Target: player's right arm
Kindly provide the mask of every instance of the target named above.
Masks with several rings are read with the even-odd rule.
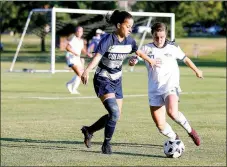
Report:
[[[99,53],[96,53],[92,60],[88,65],[86,69],[84,71],[81,77],[82,83],[86,85],[88,82],[89,76],[89,72],[98,65],[99,62],[102,57],[103,56]]]

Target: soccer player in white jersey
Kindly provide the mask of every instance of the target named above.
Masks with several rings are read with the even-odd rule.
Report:
[[[193,70],[198,78],[203,78],[203,74],[188,57],[185,56],[185,54],[175,42],[168,41],[166,38],[167,34],[167,26],[163,23],[155,23],[152,27],[152,32],[153,42],[143,46],[141,50],[151,58],[156,60],[160,66],[151,68],[149,64],[145,62],[148,72],[148,93],[150,109],[151,114],[154,121],[158,129],[163,135],[168,137],[173,140],[179,138],[177,134],[173,130],[170,125],[166,122],[166,118],[165,114],[167,113],[169,117],[184,128],[197,146],[201,145],[200,144],[200,138],[196,131],[191,127],[188,121],[183,114],[178,109],[179,92],[181,92],[179,81],[180,79],[179,68],[177,63],[177,59],[182,61],[189,67]],[[135,58],[131,58],[128,65],[134,65],[138,62]]]
[[[132,27],[134,22],[131,14],[125,11],[115,10],[109,18],[107,14],[106,19],[107,23],[113,24],[116,28],[114,32],[105,35],[101,40],[96,48],[94,57],[85,70],[81,78],[83,83],[83,84],[87,84],[90,71],[98,64],[93,80],[94,88],[97,95],[106,109],[108,113],[99,118],[95,123],[90,126],[83,126],[81,130],[84,135],[84,142],[87,147],[91,147],[91,140],[93,133],[99,130],[104,128],[104,141],[101,149],[103,154],[111,154],[112,152],[111,146],[110,142],[114,133],[116,125],[121,113],[123,100],[122,81],[122,64],[124,59],[131,53],[135,52],[139,56],[147,61],[151,66],[155,65],[155,61],[143,53],[139,50],[134,39],[129,35],[132,31]]]
[[[93,56],[89,53],[87,53],[84,43],[84,41],[82,38],[83,33],[83,29],[81,26],[77,26],[79,27],[76,27],[75,33],[74,35],[68,43],[66,47],[67,52],[66,54],[66,58],[67,64],[75,73],[75,74],[71,80],[66,83],[66,86],[71,94],[79,94],[78,90],[77,90],[79,86],[81,80],[81,76],[84,68],[84,59],[82,58],[80,58],[81,52],[88,55],[88,57],[89,57]]]

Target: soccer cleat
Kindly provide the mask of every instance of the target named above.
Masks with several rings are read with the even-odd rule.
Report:
[[[201,145],[200,144],[200,138],[196,131],[193,129],[192,130],[190,134],[189,132],[189,135],[197,146]]]
[[[91,139],[93,135],[89,133],[86,126],[83,126],[81,130],[84,135],[84,142],[87,148],[90,148],[91,146]]]
[[[103,154],[112,154],[112,148],[110,143],[106,143],[104,142],[101,149]]]
[[[75,90],[70,93],[72,94],[80,94],[79,91]]]
[[[66,83],[66,86],[69,92],[72,94],[72,84],[68,83]]]

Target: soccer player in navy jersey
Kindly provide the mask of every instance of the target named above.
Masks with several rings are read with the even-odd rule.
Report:
[[[84,142],[88,149],[91,145],[91,140],[93,133],[105,127],[104,134],[104,141],[101,149],[103,154],[111,154],[112,152],[110,141],[111,141],[116,125],[121,113],[123,100],[122,85],[122,65],[123,61],[129,54],[134,52],[140,57],[147,61],[151,66],[155,66],[156,62],[140,51],[139,51],[135,41],[131,36],[129,36],[132,31],[134,21],[131,14],[125,11],[116,10],[110,15],[106,14],[106,19],[107,23],[112,24],[117,28],[113,33],[107,34],[102,38],[95,52],[94,58],[92,60],[88,65],[81,77],[83,84],[87,84],[89,76],[89,72],[98,65],[93,80],[94,88],[97,95],[98,96],[108,112],[108,114],[104,115],[91,126],[83,126],[81,130],[84,135]]]
[[[149,64],[145,62],[148,72],[148,90],[149,104],[151,115],[160,133],[167,137],[171,140],[179,139],[179,136],[175,133],[171,127],[166,121],[166,112],[170,118],[184,128],[197,146],[201,144],[200,138],[196,131],[192,128],[185,116],[178,110],[178,106],[179,94],[181,91],[179,80],[180,80],[180,74],[177,59],[182,61],[189,67],[193,70],[198,78],[203,78],[203,72],[197,68],[193,62],[189,59],[181,49],[175,42],[169,41],[166,38],[168,30],[166,24],[157,22],[151,28],[152,38],[153,36],[153,42],[147,44],[142,46],[141,50],[150,57],[155,60],[160,65],[153,68],[151,68]],[[134,64],[129,62],[130,66]],[[134,57],[130,58],[134,60]]]
[[[96,32],[96,34],[92,39],[88,46],[88,49],[87,49],[89,53],[91,53],[95,51],[101,39],[101,35],[103,31],[101,29],[97,29]]]

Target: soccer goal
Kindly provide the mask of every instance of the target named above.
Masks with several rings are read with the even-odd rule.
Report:
[[[33,9],[29,14],[22,33],[17,41],[18,45],[9,70],[11,72],[47,72],[51,73],[62,72],[70,72],[71,70],[66,66],[65,59],[65,47],[67,43],[67,39],[74,33],[75,27],[79,25],[84,28],[84,35],[83,37],[87,43],[95,34],[96,29],[101,29],[107,33],[113,32],[115,27],[107,25],[104,18],[107,13],[111,13],[114,11],[100,10],[88,10],[80,9],[58,8],[52,8],[50,9]],[[132,35],[137,41],[139,48],[146,42],[148,42],[152,39],[146,39],[150,37],[149,28],[154,22],[162,21],[169,25],[169,37],[172,41],[175,37],[175,13],[163,13],[141,12],[129,12],[133,15],[134,21],[134,29]]]

